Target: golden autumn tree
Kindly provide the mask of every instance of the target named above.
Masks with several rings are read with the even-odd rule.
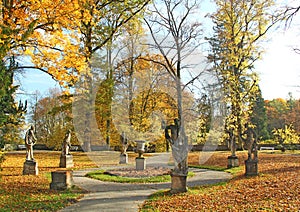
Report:
[[[107,146],[120,146],[120,134],[113,124],[111,106],[114,94],[114,90],[117,84],[120,83],[121,78],[124,78],[127,73],[125,75],[120,69],[121,65],[124,69],[124,65],[131,63],[132,70],[134,66],[133,64],[136,58],[136,54],[140,54],[141,52],[139,40],[143,35],[142,23],[141,22],[142,13],[136,15],[128,22],[121,27],[117,35],[111,38],[102,49],[101,53],[97,56],[98,58],[93,57],[92,67],[99,70],[98,77],[95,77],[95,81],[99,81],[98,91],[96,95],[96,103],[95,107],[96,113],[96,119],[102,136],[105,141]],[[133,55],[132,51],[136,51],[135,56],[128,56]],[[108,25],[112,25],[112,23],[108,21]]]
[[[24,107],[20,102],[18,106],[14,98],[15,92],[19,85],[13,85],[14,75],[19,66],[16,59],[20,52],[22,52],[22,48],[34,29],[35,20],[28,15],[27,6],[27,2],[23,1],[9,1],[5,0],[0,2],[0,68],[0,82],[1,88],[0,92],[1,104],[0,122],[1,134],[1,145],[9,141],[16,142],[18,139],[23,116],[26,111],[26,106]]]
[[[162,151],[165,150],[165,140],[162,133],[161,126],[163,120],[172,121],[177,115],[177,108],[175,98],[172,94],[174,93],[176,87],[173,81],[169,79],[168,75],[163,66],[152,61],[153,60],[164,62],[163,56],[155,54],[151,55],[147,54],[143,56],[139,55],[133,59],[129,57],[128,59],[122,60],[118,67],[119,72],[121,73],[122,77],[116,87],[116,100],[123,103],[120,105],[116,104],[115,107],[122,111],[122,115],[117,117],[119,128],[127,134],[132,135],[128,137],[133,141],[140,139],[149,142],[157,147],[156,150]],[[125,111],[121,109],[125,107]]]
[[[0,52],[1,61],[5,63],[3,67],[10,66],[10,75],[12,79],[15,72],[21,69],[26,70],[26,68],[35,68],[48,74],[62,85],[66,86],[74,84],[78,76],[84,69],[84,58],[78,52],[78,45],[73,45],[76,36],[71,36],[69,32],[74,29],[74,25],[80,16],[78,4],[74,1],[63,1],[59,0],[49,1],[30,0],[26,1],[6,0],[0,1],[0,11],[1,15],[0,24]],[[29,55],[33,64],[25,63]],[[18,61],[13,67],[9,61]]]
[[[127,23],[136,15],[143,10],[144,6],[148,4],[149,0],[141,0],[137,1],[80,1],[80,5],[83,10],[82,14],[83,18],[81,23],[79,33],[80,31],[81,44],[83,52],[87,65],[88,70],[92,68],[90,63],[93,56],[99,51],[103,50],[105,46],[109,49],[114,37],[123,25]],[[78,121],[84,120],[84,124],[79,127],[80,134],[85,135],[79,140],[82,140],[84,144],[84,149],[89,152],[91,149],[90,145],[93,140],[91,130],[91,126],[95,121],[93,117],[94,111],[93,103],[96,93],[93,89],[93,87],[97,82],[94,81],[92,76],[88,73],[82,75],[80,80],[81,82],[77,88],[78,94],[82,97],[84,110],[85,117],[83,117]],[[107,73],[111,72],[111,68],[107,65]],[[106,123],[110,123],[109,118]],[[108,74],[109,78],[112,74]],[[108,139],[107,142],[109,144]]]
[[[214,36],[208,39],[211,46],[211,52],[208,58],[214,65],[213,69],[217,75],[224,91],[225,97],[225,101],[230,108],[226,123],[226,131],[231,144],[231,150],[232,154],[230,157],[237,161],[235,153],[237,143],[242,145],[243,137],[245,130],[245,124],[251,120],[249,118],[251,114],[253,103],[255,100],[258,89],[258,79],[257,74],[253,71],[255,62],[260,58],[263,50],[260,46],[259,43],[265,36],[268,31],[279,19],[273,16],[271,9],[274,4],[272,0],[265,1],[257,0],[227,0],[229,1],[214,0],[218,10],[210,16],[214,23]],[[236,166],[233,164],[227,164],[230,166]]]
[[[3,15],[3,19],[1,19],[1,34],[0,41],[3,45],[1,47],[1,58],[10,54],[20,56],[26,55],[31,57],[32,65],[23,65],[22,68],[35,68],[40,70],[49,74],[63,86],[67,88],[74,85],[79,79],[87,85],[85,91],[90,92],[91,79],[90,74],[90,61],[94,53],[101,49],[112,37],[119,29],[122,25],[126,23],[134,16],[142,10],[149,0],[132,1],[80,0],[67,0],[41,1],[37,0],[21,1],[8,0],[6,1],[1,1],[1,11]],[[91,115],[88,111],[85,118],[89,119]],[[91,103],[91,98],[88,98],[87,104]],[[88,134],[85,138],[90,142]],[[89,125],[89,121],[85,121],[86,125]],[[90,126],[85,127],[89,130]]]
[[[36,135],[39,141],[39,144],[45,144],[49,148],[53,148],[56,150],[61,149],[61,146],[66,133],[69,130],[74,131],[72,121],[72,114],[71,107],[72,103],[69,96],[63,94],[61,90],[57,89],[50,89],[46,97],[41,97],[36,103],[32,109],[33,113],[31,118],[35,124],[36,131]],[[72,145],[78,145],[78,142],[73,132],[71,141]]]
[[[12,42],[18,44],[19,55],[27,55],[31,57],[32,65],[26,65],[21,68],[35,68],[40,70],[49,74],[63,86],[67,88],[74,85],[80,79],[84,88],[84,82],[87,87],[91,85],[90,66],[90,62],[93,54],[102,48],[113,36],[118,31],[121,26],[127,22],[143,8],[149,1],[109,1],[103,0],[95,1],[87,0],[63,1],[59,0],[49,1],[4,1],[10,4],[8,13],[12,18],[11,25],[15,24],[19,28],[24,29],[23,36],[20,32],[15,36],[22,42]],[[89,93],[91,89],[83,89]],[[85,136],[89,142],[90,142],[89,136]],[[87,114],[87,120],[91,116]],[[12,23],[17,20],[18,24]],[[91,103],[90,98],[87,103]],[[90,128],[90,125],[85,128]]]
[[[40,1],[30,0],[28,1],[3,1],[3,13],[5,17],[1,20],[3,21],[2,34],[8,34],[1,38],[6,42],[5,48],[9,49],[8,54],[18,57],[21,62],[27,54],[31,57],[33,65],[22,63],[19,67],[20,69],[31,68],[36,68],[50,75],[62,85],[66,85],[73,84],[78,74],[84,69],[84,61],[79,54],[78,47],[75,42],[76,37],[69,32],[74,29],[74,23],[78,22],[80,16],[78,4],[74,1],[63,1],[58,0],[52,1]]]

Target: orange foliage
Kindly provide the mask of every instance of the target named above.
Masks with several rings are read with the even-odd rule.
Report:
[[[145,203],[160,211],[300,211],[300,186],[299,182],[300,166],[300,155],[294,155],[266,154],[261,153],[259,156],[259,169],[260,175],[255,177],[246,177],[242,174],[235,178],[225,185],[209,186],[204,186],[197,188],[197,195],[195,192],[171,196],[166,195],[158,200]],[[215,153],[205,164],[225,167],[226,160],[228,153]],[[190,158],[193,164],[197,164],[198,157],[194,152]],[[240,163],[243,161],[245,153],[239,153]]]
[[[76,33],[70,33],[78,28],[81,16],[80,9],[77,1],[69,0],[64,1],[58,0],[45,1],[27,0],[19,1],[1,1],[0,8],[2,12],[0,22],[1,27],[0,32],[0,43],[4,45],[0,49],[0,57],[2,58],[8,55],[27,55],[31,56],[36,68],[42,69],[63,85],[73,84],[77,79],[79,73],[85,71],[85,58],[78,54],[79,50],[78,37],[75,36]]]
[[[57,170],[61,170],[63,168],[58,168],[59,164],[60,152],[35,152],[34,156],[38,162],[39,176],[27,175],[22,175],[23,168],[23,164],[25,161],[26,155],[25,150],[21,152],[14,152],[5,154],[5,160],[2,165],[3,171],[0,172],[1,179],[0,182],[0,208],[11,208],[12,204],[14,211],[30,211],[25,208],[30,204],[31,204],[29,200],[33,201],[34,199],[39,202],[48,201],[51,199],[56,199],[56,201],[65,201],[59,198],[60,193],[56,191],[50,190],[50,179],[48,178],[46,173]],[[74,161],[74,168],[96,167],[95,163],[90,160],[85,153],[73,153]],[[70,203],[64,202],[65,206]]]

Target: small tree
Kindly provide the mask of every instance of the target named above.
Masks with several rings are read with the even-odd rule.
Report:
[[[284,144],[291,144],[298,143],[299,141],[299,136],[295,131],[292,124],[288,125],[285,125],[283,130],[282,128],[279,129],[274,129],[273,132],[275,138],[278,142],[281,147],[281,150],[284,151],[285,149],[283,145]]]

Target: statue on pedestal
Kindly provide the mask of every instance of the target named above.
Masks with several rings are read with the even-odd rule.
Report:
[[[69,155],[70,155],[71,141],[70,143],[71,139],[71,130],[68,130],[63,141],[62,146],[62,150],[61,154],[62,156]]]
[[[247,138],[243,139],[247,147],[248,151],[248,157],[246,161],[245,162],[246,173],[244,174],[247,176],[257,176],[258,174],[258,149],[256,139],[256,135],[253,129],[247,126],[246,124],[246,132],[245,130],[246,137]]]
[[[59,167],[64,168],[70,168],[74,166],[73,161],[73,157],[70,153],[71,143],[71,130],[68,130],[63,141],[62,146],[62,150],[60,158],[60,163]]]
[[[33,147],[35,144],[37,140],[37,138],[35,136],[35,129],[33,125],[31,125],[31,127],[29,129],[26,133],[25,138],[26,154],[26,160],[30,161],[34,161],[33,152]]]
[[[250,160],[254,161],[258,160],[258,156],[257,151],[258,153],[258,147],[256,139],[256,135],[255,131],[246,124],[246,130],[245,132],[246,138],[242,140],[244,141],[248,151],[248,159],[246,160]]]
[[[35,160],[33,156],[33,147],[36,143],[37,139],[35,135],[35,129],[33,125],[32,125],[26,133],[25,137],[26,155],[26,161],[24,162],[23,171],[23,175],[38,175],[38,164]]]
[[[126,152],[129,144],[128,140],[126,136],[125,132],[122,132],[121,136],[120,134],[121,145],[122,143],[121,150],[120,159],[119,163],[122,164],[127,164],[128,162],[128,156]]]
[[[120,134],[120,139],[122,144],[121,149],[121,154],[126,154],[126,153],[129,143],[127,138],[125,132],[122,132],[121,136]]]

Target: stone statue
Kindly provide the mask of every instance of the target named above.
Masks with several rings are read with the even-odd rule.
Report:
[[[26,154],[26,160],[30,161],[34,161],[33,152],[33,146],[35,145],[37,138],[35,136],[35,129],[33,125],[31,125],[31,126],[26,133],[25,138]]]
[[[122,132],[121,136],[120,134],[120,138],[122,145],[121,150],[121,154],[126,154],[127,149],[129,144],[128,139],[126,137],[125,132]]]
[[[126,152],[129,144],[128,140],[126,136],[125,132],[122,132],[121,136],[120,134],[121,148],[120,160],[119,163],[122,164],[127,164],[128,162],[128,156]]]
[[[178,137],[179,129],[179,121],[178,119],[174,119],[174,125],[169,125],[165,127],[165,137],[168,142],[172,145],[174,145]],[[169,130],[171,130],[171,135],[169,134]]]
[[[245,127],[247,127],[245,132],[246,136],[246,139],[243,139],[247,147],[248,153],[248,160],[257,160],[258,156],[257,154],[258,150],[256,138],[256,134],[252,128],[248,127],[248,125]]]
[[[245,159],[245,166],[246,170],[245,175],[248,176],[257,176],[258,174],[258,150],[256,138],[257,138],[255,131],[250,127],[249,128],[248,124],[245,125],[246,131],[245,130],[246,138],[242,138],[244,141],[247,147],[248,153],[248,157],[246,161]]]
[[[64,156],[66,155],[70,155],[71,141],[70,143],[71,137],[71,130],[68,130],[65,136],[62,146],[62,151],[61,155]]]
[[[165,127],[165,137],[167,141],[171,144],[172,150],[172,155],[175,163],[175,167],[173,171],[175,173],[180,173],[187,174],[187,170],[188,168],[186,163],[186,159],[188,148],[188,147],[183,140],[188,138],[186,137],[179,138],[180,125],[179,120],[180,119],[174,119],[174,125],[169,125]],[[169,132],[170,130],[171,134],[170,136]]]

